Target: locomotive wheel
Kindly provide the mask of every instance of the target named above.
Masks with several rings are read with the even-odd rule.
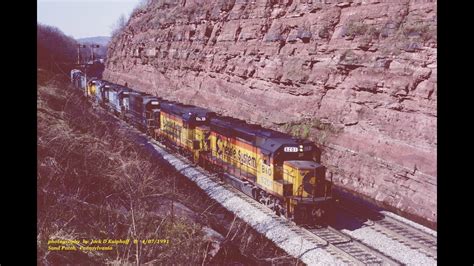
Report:
[[[311,212],[311,217],[312,215],[313,219],[320,220],[323,218],[325,212],[322,208],[318,207],[314,208],[313,208]]]
[[[280,199],[275,199],[275,213],[279,216],[286,216],[285,212],[285,208],[282,205]]]
[[[329,206],[326,206],[324,215],[322,219],[325,223],[332,224],[336,221],[336,217],[334,209]]]
[[[254,188],[253,190],[252,188],[252,195],[255,200],[259,201],[260,197],[260,193],[258,188]]]
[[[259,201],[260,202],[265,205],[267,206],[269,205],[271,200],[269,196],[265,191],[261,190],[260,192],[260,196]]]

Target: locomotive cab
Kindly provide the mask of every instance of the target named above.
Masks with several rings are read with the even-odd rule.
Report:
[[[158,98],[144,93],[136,92],[127,94],[129,96],[124,98],[124,107],[127,111],[125,115],[125,118],[140,129],[142,131],[154,137],[155,129],[159,128],[159,120],[155,119],[159,115],[160,107],[160,103]]]
[[[159,121],[160,113],[160,104],[157,98],[150,96],[152,97],[147,97],[143,99],[144,111],[144,118],[145,120],[143,121],[146,129],[150,135],[154,136],[155,132],[155,129],[158,129],[160,124],[159,125],[160,119]]]
[[[288,183],[292,184],[292,195],[290,198],[290,212],[294,214],[294,220],[296,223],[317,222],[321,222],[324,218],[328,218],[329,203],[331,200],[331,183],[325,179],[325,167],[313,161],[297,160],[284,161],[283,168],[283,180]]]
[[[312,161],[290,160],[292,161],[285,161],[283,165],[283,180],[288,182],[294,184],[292,191],[292,195],[298,197],[302,198],[323,197],[327,196],[328,188],[325,178],[325,170],[324,166]]]
[[[319,150],[311,141],[292,138],[283,138],[274,133],[275,137],[263,141],[260,151],[259,169],[257,179],[257,185],[273,196],[280,199],[277,201],[273,198],[278,206],[279,212],[292,219],[298,224],[322,224],[328,218],[330,218],[329,210],[331,199],[331,182],[326,180],[325,176],[326,168],[318,163],[320,154]],[[264,200],[273,199],[267,195],[264,195]]]
[[[149,113],[149,119],[148,117],[149,125],[149,133],[154,139],[158,139],[160,128],[161,121],[160,114],[160,109],[156,108],[153,108]]]

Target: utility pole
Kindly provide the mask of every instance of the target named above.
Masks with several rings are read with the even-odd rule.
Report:
[[[81,64],[80,63],[80,45],[77,45],[77,65]]]
[[[97,48],[101,47],[100,46],[95,44],[91,44],[93,45],[90,45],[91,49],[92,60],[92,64],[94,61],[94,50],[92,49]]]
[[[80,59],[80,48],[86,48],[86,45],[81,44],[77,44],[77,55],[78,53],[77,60],[77,64],[79,65],[81,64]]]
[[[80,48],[86,48],[86,45],[80,44],[77,45],[78,59],[78,67],[81,67],[80,52]],[[84,64],[84,78],[86,83],[85,86],[85,90],[84,92],[86,96],[87,94],[87,71],[86,64]]]

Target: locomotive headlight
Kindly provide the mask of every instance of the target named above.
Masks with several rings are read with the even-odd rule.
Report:
[[[303,145],[299,145],[299,152],[303,152]]]

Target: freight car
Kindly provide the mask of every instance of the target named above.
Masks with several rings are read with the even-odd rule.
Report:
[[[202,108],[170,101],[115,84],[93,79],[88,82],[87,96],[95,99],[103,90],[109,109],[122,115],[123,119],[158,140],[175,149],[206,169],[216,172],[222,180],[232,185],[251,197],[274,210],[276,214],[289,218],[299,224],[309,224],[322,223],[331,216],[332,196],[332,182],[326,179],[326,168],[320,164],[320,150],[310,141],[293,137],[287,134],[264,128],[258,125],[249,124],[242,120],[229,117],[218,116],[215,112]]]

